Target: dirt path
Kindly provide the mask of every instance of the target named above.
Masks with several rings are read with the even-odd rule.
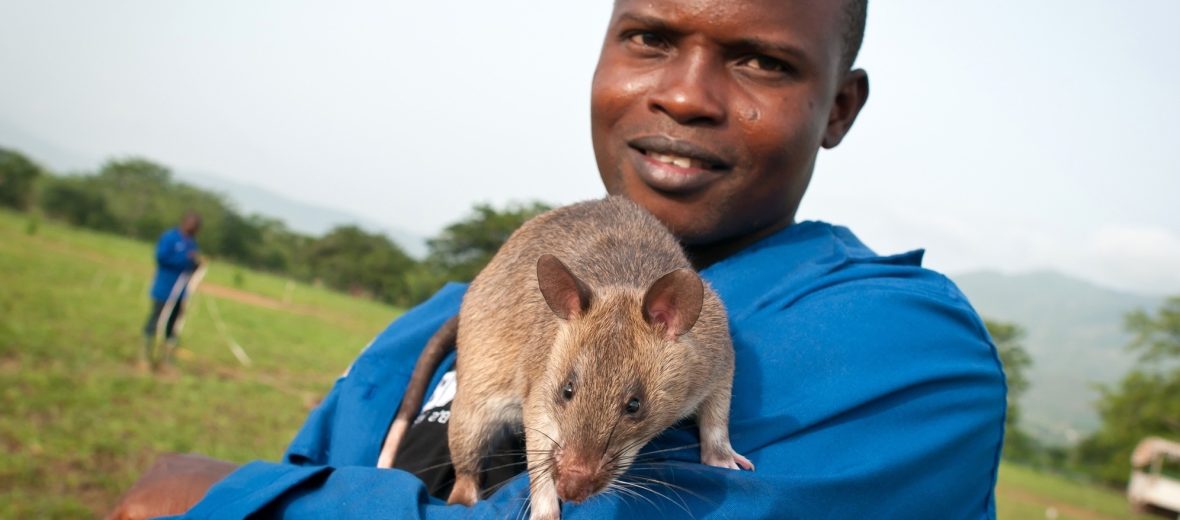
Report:
[[[237,301],[245,304],[277,310],[289,311],[304,315],[315,315],[312,309],[286,304],[277,299],[253,293],[208,282],[202,282],[197,290],[199,293]]]

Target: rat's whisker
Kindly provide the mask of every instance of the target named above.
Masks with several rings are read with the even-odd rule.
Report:
[[[717,502],[709,498],[704,495],[689,488],[666,481],[650,477],[646,477],[641,475],[628,474],[628,477],[638,479],[649,483],[662,485],[670,489],[685,492],[702,501],[716,506]]]
[[[679,502],[653,488],[653,487],[634,482],[623,481],[623,485],[630,486],[642,494],[644,492],[652,494],[662,498],[684,511],[689,517],[695,517],[681,497],[677,496],[680,500]],[[652,500],[648,499],[648,501],[657,510],[661,509]]]
[[[626,484],[634,485],[639,488],[663,498],[674,505],[675,505],[685,512],[688,516],[696,518],[692,512],[683,498],[673,491],[671,493],[676,494],[678,501],[659,491],[653,486],[647,485],[637,482],[626,482]],[[649,479],[652,484],[656,484],[667,485],[667,483],[659,481],[653,479]]]
[[[637,458],[641,458],[646,456],[689,449],[692,448],[699,447],[701,443],[686,444],[688,445],[677,446],[656,450],[649,451],[645,452],[640,452],[637,456]]]
[[[560,443],[543,431],[539,429],[525,425],[523,426],[525,429],[534,431],[540,434],[550,440],[554,445],[558,447],[562,447],[561,443]]]
[[[659,510],[658,505],[653,501],[626,483],[619,483],[617,480],[611,483],[611,487],[621,494],[625,494],[628,496],[639,498],[649,503],[653,509]]]

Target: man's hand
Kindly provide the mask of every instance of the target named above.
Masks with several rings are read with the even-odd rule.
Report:
[[[108,516],[106,520],[137,520],[184,513],[204,496],[210,487],[237,468],[234,464],[197,455],[181,454],[162,454],[122,498]]]

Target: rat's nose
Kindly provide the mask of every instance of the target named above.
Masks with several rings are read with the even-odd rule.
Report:
[[[593,483],[593,476],[591,471],[588,467],[581,465],[572,465],[561,470],[558,476],[556,484],[558,495],[561,500],[565,501],[580,502],[586,499],[592,493]]]

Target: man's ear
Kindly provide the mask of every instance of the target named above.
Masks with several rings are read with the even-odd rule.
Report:
[[[537,276],[539,288],[546,302],[552,311],[559,317],[566,320],[573,319],[583,315],[589,307],[593,296],[589,287],[579,279],[556,257],[550,254],[545,254],[540,257],[537,264]]]
[[[832,107],[822,143],[823,148],[833,148],[839,144],[852,126],[859,113],[867,101],[869,93],[869,82],[867,73],[862,69],[855,69],[845,74]]]

